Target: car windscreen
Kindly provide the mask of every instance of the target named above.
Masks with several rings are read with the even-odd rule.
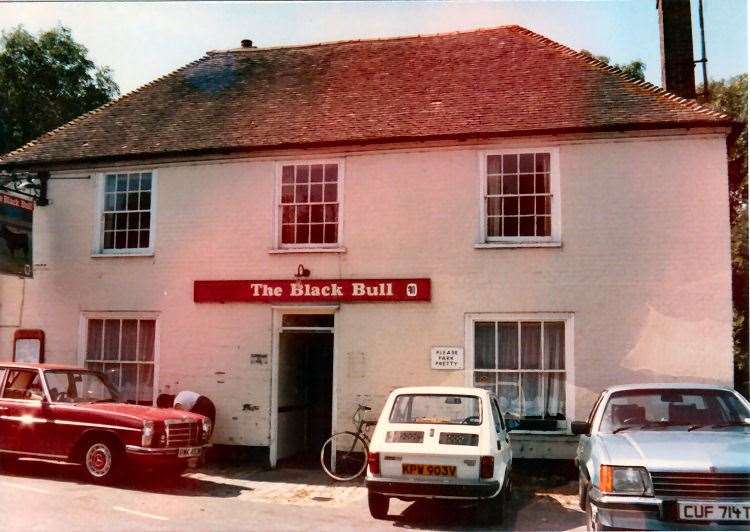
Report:
[[[730,391],[710,389],[666,389],[632,390],[613,393],[609,398],[600,422],[599,431],[605,433],[614,433],[635,428],[642,429],[695,430],[700,428],[750,425],[750,413],[745,405]]]
[[[481,400],[475,396],[443,394],[403,394],[396,397],[388,420],[393,423],[472,425],[481,425]]]
[[[96,402],[118,402],[119,398],[117,392],[106,380],[103,376],[95,372],[58,370],[60,371],[45,371],[44,375],[52,402],[65,403]]]

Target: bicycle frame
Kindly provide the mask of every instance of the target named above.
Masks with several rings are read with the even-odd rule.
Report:
[[[356,426],[356,432],[349,431],[345,431],[334,433],[324,444],[321,453],[321,464],[324,470],[328,475],[337,480],[350,480],[355,477],[347,478],[339,478],[330,472],[335,472],[336,468],[334,462],[337,450],[332,440],[338,435],[347,434],[353,435],[354,439],[349,449],[340,449],[347,454],[354,452],[358,439],[364,444],[365,460],[362,471],[359,474],[366,468],[366,456],[369,448],[370,438],[367,432],[367,427],[373,426],[377,423],[364,419],[364,412],[371,410],[363,405],[359,404],[352,417],[353,424]],[[324,460],[324,450],[331,441],[331,450],[329,458],[330,464],[327,465]]]
[[[374,426],[376,422],[364,420],[364,413],[365,411],[362,405],[358,405],[358,407],[354,414],[352,419],[354,423],[357,427],[356,434],[360,436],[364,439],[369,443],[370,442],[370,438],[367,432],[362,428],[367,427]]]

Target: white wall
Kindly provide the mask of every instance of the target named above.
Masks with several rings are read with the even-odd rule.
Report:
[[[35,210],[35,279],[26,281],[22,326],[46,330],[48,362],[77,363],[81,311],[131,310],[160,312],[160,388],[194,388],[215,400],[218,412],[216,442],[264,446],[269,442],[270,364],[251,364],[251,353],[271,354],[271,309],[268,305],[192,303],[192,282],[197,279],[239,279],[290,278],[301,261],[315,278],[356,277],[431,277],[432,303],[343,303],[337,312],[336,363],[339,427],[347,427],[356,401],[379,408],[392,387],[425,384],[464,384],[464,372],[429,370],[429,348],[435,345],[464,346],[465,314],[483,312],[569,312],[575,315],[575,416],[586,416],[596,393],[609,384],[680,379],[732,383],[730,271],[725,142],[719,135],[560,143],[562,222],[562,248],[476,249],[479,205],[478,148],[462,147],[405,152],[375,152],[346,156],[344,254],[268,254],[272,241],[274,160],[249,159],[223,164],[195,164],[159,168],[156,252],[154,257],[90,258],[95,183],[85,180],[50,182],[52,205]],[[2,326],[18,322],[20,281],[3,277],[0,289]],[[2,341],[8,350],[13,327],[4,327]],[[511,147],[525,143],[508,139],[496,146]]]

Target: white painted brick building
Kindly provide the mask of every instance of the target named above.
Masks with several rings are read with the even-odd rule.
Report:
[[[145,101],[165,97],[169,84],[200,75],[215,80],[209,65],[265,53],[259,49],[215,53],[0,160],[0,166],[49,172],[49,205],[34,210],[34,279],[1,278],[0,320],[5,357],[10,357],[15,329],[42,329],[46,336],[45,359],[49,362],[92,366],[110,373],[134,400],[151,401],[159,394],[191,389],[209,396],[217,405],[216,444],[268,447],[273,461],[315,444],[324,432],[348,428],[357,402],[379,409],[392,388],[407,385],[485,385],[497,392],[506,410],[525,421],[516,438],[528,442],[569,433],[569,421],[586,417],[599,390],[611,384],[684,380],[732,383],[731,306],[726,140],[730,125],[727,118],[632,81],[526,30],[514,27],[464,34],[269,50],[266,61],[287,61],[280,55],[323,54],[330,70],[337,59],[377,51],[380,71],[416,83],[388,57],[407,47],[425,66],[427,49],[445,47],[500,62],[504,46],[515,46],[549,73],[575,65],[584,80],[609,94],[599,102],[587,95],[571,108],[575,88],[546,85],[528,102],[565,101],[548,126],[518,123],[505,132],[481,120],[502,113],[503,92],[495,109],[443,109],[439,115],[465,116],[459,132],[433,119],[434,132],[424,130],[424,110],[462,95],[472,106],[482,98],[465,85],[404,103],[401,126],[415,129],[383,136],[345,131],[339,140],[290,138],[290,142],[220,150],[206,140],[191,149],[185,143],[169,149],[139,148],[136,131],[124,133],[125,152],[103,133],[112,112],[149,114]],[[309,280],[430,279],[431,300],[408,302],[194,302],[195,280],[294,280],[300,264],[311,271]],[[431,347],[463,348],[464,370],[431,369]],[[167,140],[189,113],[176,110],[162,138]],[[146,212],[128,227],[118,243],[119,217]],[[252,111],[260,128],[271,107]],[[240,97],[209,92],[212,102]],[[137,184],[140,204],[128,204]],[[250,74],[232,65],[238,79]],[[204,108],[192,103],[199,122]],[[334,113],[321,104],[317,114]]]

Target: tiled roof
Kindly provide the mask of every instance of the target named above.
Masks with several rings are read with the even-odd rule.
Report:
[[[285,147],[326,146],[408,140],[526,135],[548,133],[730,125],[730,118],[668,93],[648,83],[633,81],[617,70],[517,25],[459,33],[261,49],[241,49],[213,52],[51,132],[0,159],[0,166],[21,165],[176,154],[217,153]]]

